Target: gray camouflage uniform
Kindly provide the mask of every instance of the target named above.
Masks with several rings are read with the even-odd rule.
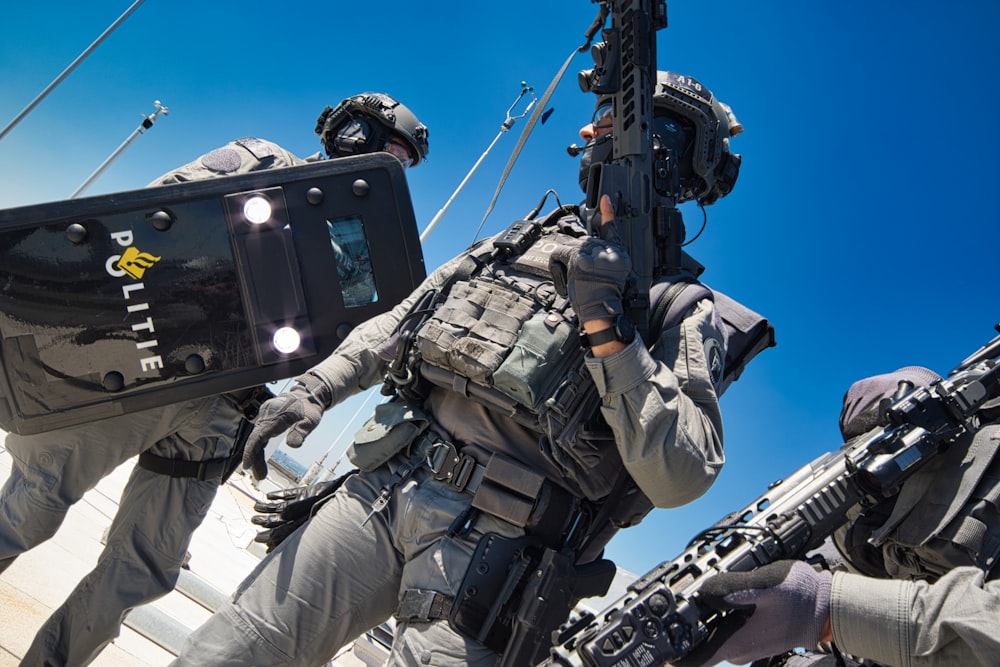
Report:
[[[580,487],[606,490],[611,479],[590,479],[575,485],[559,462],[549,455],[539,432],[466,396],[458,379],[451,390],[435,385],[420,405],[398,400],[379,405],[373,418],[356,434],[351,458],[362,470],[321,506],[304,526],[280,543],[215,614],[189,637],[173,666],[318,665],[330,659],[340,647],[396,613],[397,624],[389,665],[495,665],[498,654],[449,627],[446,602],[457,593],[479,539],[488,532],[518,538],[525,528],[483,511],[466,534],[453,530],[457,518],[470,507],[470,494],[436,477],[423,462],[433,454],[434,439],[463,444],[461,451],[482,464],[498,454],[512,458],[580,497]],[[703,299],[676,326],[665,328],[651,354],[638,338],[621,352],[606,358],[586,357],[586,367],[599,392],[601,411],[614,436],[610,449],[595,457],[627,471],[651,505],[675,508],[707,491],[723,465],[722,421],[705,349],[725,349],[725,336],[716,306]],[[333,404],[383,381],[387,365],[377,352],[423,292],[444,287],[464,263],[461,255],[433,273],[404,303],[356,328],[330,357],[310,372],[331,388]],[[616,520],[621,527],[638,521],[650,507],[639,502]],[[372,505],[386,488],[389,502],[383,511],[372,513]],[[610,537],[610,531],[592,545],[592,559]],[[397,485],[393,476],[412,467],[416,469]],[[598,466],[591,476],[602,477],[609,468]],[[380,454],[397,452],[380,465]],[[463,277],[450,290],[468,283]]]
[[[836,645],[844,652],[895,667],[943,667],[947,665],[995,665],[1000,659],[1000,584],[996,559],[1000,552],[1000,458],[996,457],[1000,423],[983,426],[974,436],[952,445],[950,449],[906,482],[885,523],[873,532],[878,549],[873,560],[853,549],[854,565],[870,576],[836,572],[832,583],[830,613]],[[868,564],[881,556],[881,564]],[[872,534],[870,523],[863,532]]]
[[[166,406],[33,435],[7,434],[5,444],[13,459],[11,474],[0,492],[0,573],[20,555],[51,537],[58,530],[70,507],[120,464],[144,452],[182,462],[211,462],[217,469],[229,456],[242,415],[237,394],[226,394]],[[218,470],[213,478],[173,477],[136,466],[127,482],[98,563],[40,629],[22,661],[26,665],[86,665],[120,633],[120,624],[130,609],[168,594],[175,584],[193,532],[202,522],[220,485]],[[304,162],[275,144],[253,138],[228,144],[154,181],[151,185],[162,185],[300,163]]]
[[[997,455],[1000,425],[994,417],[971,436],[959,440],[903,484],[898,496],[884,505],[851,512],[848,525],[833,537],[844,558],[847,571],[834,571],[830,601],[830,617],[835,646],[848,656],[846,664],[910,667],[993,666],[1000,663],[1000,568],[996,565],[1000,552],[1000,459]],[[857,382],[847,394],[841,424],[845,438],[855,437],[876,424],[879,401],[892,395],[900,378],[904,376],[915,384],[929,384],[937,375],[919,367],[910,367]],[[809,653],[772,660],[771,664],[792,667],[831,667],[838,664],[834,656]]]
[[[880,664],[898,667],[994,666],[1000,658],[1000,581],[986,581],[982,570],[971,566],[954,569],[933,583],[892,579],[881,580],[849,573],[836,573],[833,579],[830,610],[835,644],[849,654],[867,656]]]

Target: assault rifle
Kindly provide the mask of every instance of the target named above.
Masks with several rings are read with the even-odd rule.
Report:
[[[677,558],[660,564],[629,586],[628,592],[597,615],[587,614],[577,622],[564,625],[553,638],[554,647],[544,665],[603,667],[633,667],[664,664],[685,657],[728,619],[729,612],[718,612],[699,603],[699,591],[707,578],[724,571],[748,571],[781,559],[801,559],[845,523],[847,512],[855,506],[876,503],[897,494],[901,484],[957,439],[977,429],[980,410],[986,402],[1000,395],[1000,336],[996,337],[956,367],[948,377],[927,388],[901,387],[900,392],[883,406],[889,423],[882,430],[847,447],[827,453],[770,486],[766,492],[742,510],[729,515],[697,536]]]
[[[680,265],[680,246],[684,237],[683,223],[676,205],[676,188],[663,187],[664,180],[653,178],[657,160],[664,162],[665,156],[655,156],[652,143],[653,97],[657,81],[656,31],[667,26],[666,0],[600,0],[601,9],[594,25],[603,24],[610,12],[611,25],[601,31],[603,40],[591,47],[595,68],[579,72],[578,81],[583,91],[612,97],[614,106],[612,133],[613,151],[611,163],[592,165],[585,207],[596,212],[603,193],[611,196],[618,228],[633,265],[634,283],[626,290],[624,308],[629,319],[645,339],[648,330],[649,290],[654,277],[663,273],[675,273]]]
[[[677,191],[680,182],[675,168],[673,180],[662,175],[670,173],[668,156],[654,154],[652,142],[653,98],[657,81],[656,30],[666,27],[666,0],[591,0],[600,6],[598,14],[586,34],[588,44],[611,16],[610,26],[602,29],[602,41],[590,47],[595,68],[578,73],[580,89],[613,100],[613,131],[597,141],[614,140],[611,162],[591,164],[583,216],[592,230],[602,195],[610,195],[619,232],[632,261],[633,271],[623,297],[624,312],[643,338],[648,339],[649,326],[650,290],[655,275],[676,272],[680,266],[683,224],[671,234],[663,233],[667,220],[681,221],[676,206],[676,195],[664,197],[657,190]],[[580,568],[573,567],[573,553],[545,549],[540,557],[523,561],[523,574],[530,571],[509,637],[496,645],[502,654],[501,667],[535,663],[543,654],[553,631],[566,617],[575,599],[606,592],[614,573],[613,564],[605,560]],[[538,227],[514,226],[496,245],[499,253],[526,243]],[[669,240],[672,270],[665,271],[661,266],[659,249]],[[481,641],[487,636],[486,630],[471,633]],[[581,149],[572,148],[570,154],[575,156]],[[664,209],[675,211],[675,215],[665,214]],[[666,181],[676,187],[662,187]],[[663,173],[654,179],[656,169]]]

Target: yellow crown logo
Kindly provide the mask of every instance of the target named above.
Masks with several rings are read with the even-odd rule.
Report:
[[[141,279],[146,271],[162,258],[138,250],[133,246],[129,246],[124,252],[115,266],[124,272],[133,279]]]

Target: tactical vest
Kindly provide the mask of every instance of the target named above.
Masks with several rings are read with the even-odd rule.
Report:
[[[607,497],[624,469],[612,432],[599,413],[600,398],[584,359],[577,320],[567,300],[555,292],[548,260],[554,249],[587,234],[574,215],[552,215],[542,223],[540,237],[518,254],[503,261],[489,261],[493,247],[486,243],[472,253],[474,267],[453,281],[436,300],[438,304],[414,331],[407,365],[411,373],[432,384],[456,392],[539,433],[541,452],[562,471],[578,495],[595,501]],[[657,281],[651,292],[651,321],[661,326],[652,327],[650,340],[656,341],[660,332],[679,324],[699,300],[716,296],[689,271]],[[774,344],[773,330],[765,319],[723,296],[728,309],[723,318],[730,336],[740,340],[726,360],[733,363],[720,381],[719,393],[738,376],[744,365],[760,350]],[[621,502],[623,515],[615,522],[625,526],[639,520],[653,505],[635,488],[627,492],[635,502]],[[426,310],[426,302],[417,307]]]
[[[904,579],[934,580],[955,567],[973,566],[985,571],[990,579],[1000,576],[997,560],[1000,555],[1000,457],[996,454],[1000,441],[1000,424],[993,423],[980,428],[974,436],[956,443],[904,483],[899,494],[890,501],[857,513],[850,524],[834,536],[838,546],[854,566],[866,574]]]

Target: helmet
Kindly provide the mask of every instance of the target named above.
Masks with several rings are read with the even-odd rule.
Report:
[[[317,120],[315,131],[320,137],[327,155],[332,158],[381,151],[390,138],[400,139],[406,144],[415,158],[410,166],[415,166],[428,156],[428,130],[408,108],[387,94],[374,92],[368,92],[346,98],[336,108],[326,107]]]
[[[743,131],[730,107],[715,98],[711,92],[693,77],[660,70],[657,77],[657,86],[653,96],[654,112],[654,143],[657,131],[673,115],[689,133],[689,145],[680,165],[682,190],[680,201],[697,200],[700,205],[710,205],[731,191],[737,179],[742,157],[730,151],[729,140]]]
[[[681,190],[678,197],[678,203],[695,200],[701,205],[710,205],[731,191],[737,179],[741,162],[741,155],[730,152],[729,139],[744,131],[729,106],[716,99],[711,92],[693,77],[659,70],[653,99],[654,113],[652,132],[654,149],[671,149],[672,154],[677,156]],[[598,146],[589,159],[594,162],[608,160],[611,156],[610,141],[603,148]],[[613,98],[605,94],[598,97],[596,108],[608,107]],[[581,183],[585,190],[584,173],[581,168]]]

